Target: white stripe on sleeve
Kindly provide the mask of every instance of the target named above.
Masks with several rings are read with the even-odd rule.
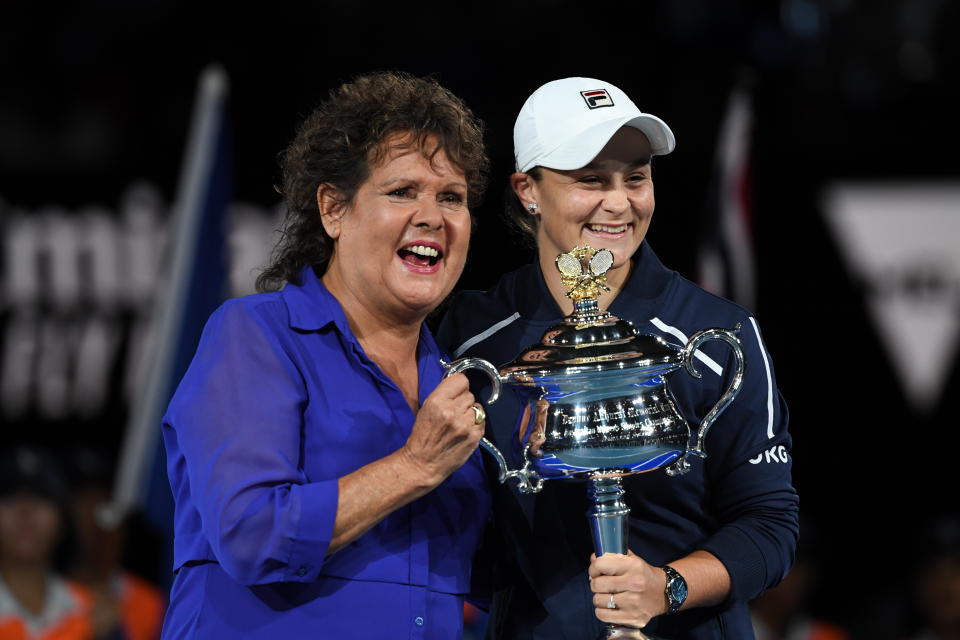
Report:
[[[660,318],[655,317],[650,319],[650,322],[661,331],[668,333],[678,338],[685,344],[689,341],[688,337],[680,330],[675,327],[665,324]],[[701,361],[719,376],[723,375],[723,369],[716,361],[698,349],[695,353],[695,357]]]
[[[767,383],[767,409],[768,413],[767,430],[768,439],[774,438],[773,423],[774,414],[773,405],[773,392],[772,381],[769,362],[760,334],[758,325],[754,317],[750,316],[750,320],[753,326],[758,342],[759,349],[763,358],[765,368]]]
[[[482,332],[468,339],[456,349],[453,355],[457,358],[468,349],[478,343],[484,340],[513,322],[520,317],[519,311],[514,314],[496,323]]]

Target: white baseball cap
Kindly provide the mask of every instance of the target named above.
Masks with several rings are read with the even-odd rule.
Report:
[[[639,130],[648,138],[654,155],[666,155],[675,148],[675,137],[666,123],[658,117],[641,112],[625,93],[612,84],[592,78],[572,77],[549,82],[541,86],[526,100],[517,118],[514,129],[514,145],[517,171],[525,172],[536,166],[560,170],[572,170],[585,166],[600,152],[614,134],[623,126],[630,126]]]

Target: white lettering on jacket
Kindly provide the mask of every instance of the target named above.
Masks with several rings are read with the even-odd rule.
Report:
[[[749,459],[750,463],[755,465],[765,461],[768,463],[786,463],[790,460],[785,446],[780,444],[779,446],[773,447],[757,455],[756,457]]]

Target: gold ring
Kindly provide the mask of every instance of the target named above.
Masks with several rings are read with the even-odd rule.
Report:
[[[482,424],[486,420],[486,415],[485,411],[482,406],[474,403],[471,407],[475,414],[475,424],[478,425]]]
[[[617,609],[617,607],[614,599],[614,595],[615,594],[611,593],[610,598],[606,606],[607,606],[608,609]]]

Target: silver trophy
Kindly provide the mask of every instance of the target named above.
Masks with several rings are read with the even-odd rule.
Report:
[[[515,478],[521,493],[538,493],[547,479],[587,478],[592,506],[587,512],[597,557],[605,553],[628,553],[628,509],[623,500],[622,477],[664,468],[670,477],[689,471],[688,456],[706,457],[704,441],[710,426],[740,391],[745,363],[738,338],[739,325],[732,330],[708,329],[695,333],[683,347],[673,345],[656,336],[638,333],[631,323],[599,310],[598,299],[614,257],[609,250],[579,247],[555,259],[575,311],[545,332],[540,342],[527,348],[514,360],[499,369],[481,358],[462,358],[448,365],[447,376],[470,369],[480,369],[489,375],[493,384],[488,403],[496,402],[504,384],[516,391],[524,408],[517,420],[515,445],[523,464],[520,469],[510,470],[503,454],[485,437],[480,444],[498,460],[500,483]],[[726,341],[734,351],[736,369],[728,387],[714,407],[703,418],[695,433],[680,413],[664,377],[682,367],[694,378],[702,377],[693,364],[697,349],[706,341],[715,339]],[[601,638],[647,638],[637,629],[608,624]]]

